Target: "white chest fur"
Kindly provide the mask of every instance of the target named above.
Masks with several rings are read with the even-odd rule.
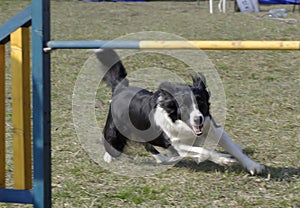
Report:
[[[162,129],[172,141],[172,145],[176,148],[176,145],[180,143],[180,144],[193,145],[195,141],[197,138],[190,127],[182,121],[180,120],[173,122],[172,121],[165,110],[158,106],[154,114],[154,119],[156,124],[162,128]]]

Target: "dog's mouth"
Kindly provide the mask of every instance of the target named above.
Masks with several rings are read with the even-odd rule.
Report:
[[[201,125],[192,125],[192,129],[195,135],[198,136],[202,135],[203,131],[203,124]]]

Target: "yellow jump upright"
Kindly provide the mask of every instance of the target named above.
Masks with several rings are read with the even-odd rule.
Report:
[[[6,163],[5,158],[5,45],[1,44],[0,45],[0,188],[4,188],[5,186],[5,167]]]
[[[21,27],[11,34],[10,38],[11,42],[11,57],[12,79],[12,114],[14,149],[14,189],[32,189],[32,162],[31,129],[31,125],[30,80],[30,63],[29,28]]]

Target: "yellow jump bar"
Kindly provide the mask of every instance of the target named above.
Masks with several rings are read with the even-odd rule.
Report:
[[[140,48],[143,49],[191,49],[214,50],[300,50],[300,41],[201,41],[197,40],[191,41],[153,41],[149,41],[140,41]]]

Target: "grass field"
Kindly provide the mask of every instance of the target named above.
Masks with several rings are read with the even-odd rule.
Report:
[[[251,176],[239,166],[222,167],[209,162],[198,164],[187,158],[173,167],[154,175],[143,177],[129,177],[113,173],[106,168],[94,162],[83,148],[76,136],[72,114],[72,94],[78,74],[91,53],[84,50],[58,50],[52,52],[52,154],[53,158],[52,165],[53,207],[232,207],[300,207],[300,55],[300,51],[204,51],[208,58],[217,70],[223,84],[226,95],[226,108],[227,112],[225,129],[237,143],[241,143],[245,151],[252,159],[266,165],[268,170],[261,176]],[[51,1],[51,35],[54,40],[105,39],[114,39],[127,34],[145,31],[157,31],[171,33],[187,39],[214,40],[300,40],[300,13],[291,13],[292,5],[261,6],[261,12],[257,14],[234,13],[232,1],[228,13],[220,14],[216,11],[214,15],[208,14],[208,2],[201,2],[199,7],[196,2],[96,3],[86,3],[66,1]],[[163,56],[133,57],[123,62],[130,72],[142,67],[163,67],[188,80],[188,74],[182,65]],[[22,0],[8,1],[0,1],[0,25],[30,2]],[[102,87],[97,94],[96,109],[99,126],[104,125],[110,90]],[[266,16],[259,18],[255,16],[266,14],[270,8],[283,8],[289,9],[288,17],[299,21],[293,24],[271,19]],[[12,183],[12,169],[11,164],[12,156],[8,154],[8,184]],[[7,127],[8,153],[11,149],[11,126],[8,122]],[[11,109],[8,101],[7,108],[7,121],[10,121]],[[14,205],[0,204],[0,207],[23,207],[23,205]],[[7,83],[11,80],[8,61],[7,66]],[[8,97],[11,90],[7,89]]]

